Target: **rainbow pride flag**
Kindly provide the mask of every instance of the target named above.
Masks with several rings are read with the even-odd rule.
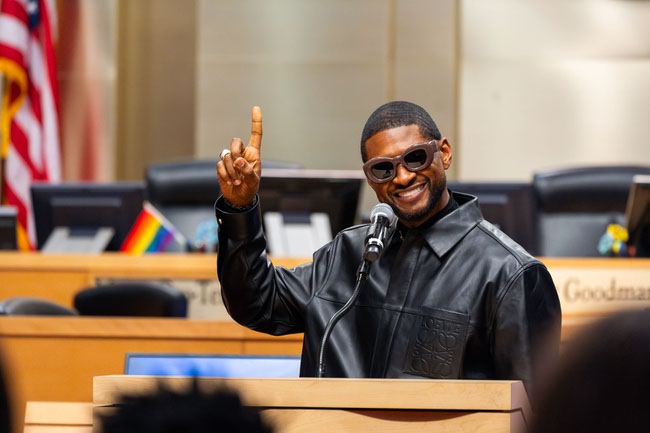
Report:
[[[165,251],[167,248],[176,238],[183,246],[185,242],[183,237],[173,226],[154,206],[147,202],[144,202],[142,210],[128,234],[121,247],[120,251],[130,254],[137,255],[153,252],[158,252]]]

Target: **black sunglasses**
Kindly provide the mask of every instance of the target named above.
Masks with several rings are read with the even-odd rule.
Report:
[[[400,164],[410,171],[414,172],[426,169],[432,163],[437,147],[438,140],[432,140],[428,142],[414,144],[408,148],[399,156],[391,158],[389,157],[380,157],[374,158],[368,161],[362,166],[367,178],[372,182],[377,183],[385,183],[390,181],[395,178],[397,171],[397,166]]]

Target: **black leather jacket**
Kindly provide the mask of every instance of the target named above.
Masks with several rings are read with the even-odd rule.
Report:
[[[545,266],[482,217],[476,197],[453,193],[460,207],[423,231],[411,228],[403,238],[398,231],[394,232],[379,260],[373,264],[369,278],[353,309],[334,328],[325,362],[326,376],[343,377],[509,379],[523,380],[529,391],[535,366],[534,350],[547,335],[557,348],[559,341],[561,314],[559,300],[552,280]],[[254,330],[275,335],[304,332],[301,376],[315,376],[320,341],[327,322],[351,295],[367,229],[364,224],[340,232],[333,241],[314,253],[313,262],[291,269],[274,267],[268,259],[261,221],[259,205],[244,213],[225,213],[220,197],[215,206],[220,225],[218,271],[224,303],[230,315],[239,323]]]

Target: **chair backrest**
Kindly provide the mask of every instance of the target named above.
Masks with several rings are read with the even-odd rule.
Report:
[[[218,159],[212,160],[194,160],[155,164],[148,167],[145,174],[146,182],[147,199],[189,240],[194,240],[197,228],[201,223],[214,220],[214,204],[220,193],[216,170]],[[300,168],[297,164],[274,161],[264,161],[263,168]]]
[[[173,287],[161,284],[146,282],[132,282],[87,288],[77,293],[74,298],[74,306],[80,315],[97,316],[123,316],[156,317],[187,317],[187,298],[180,290]]]
[[[625,225],[625,210],[630,187],[634,174],[650,174],[650,167],[636,166],[601,166],[599,167],[583,167],[549,171],[536,173],[533,178],[533,187],[536,203],[539,254],[543,256],[598,256],[597,244],[600,238],[605,232],[608,225],[613,223]]]
[[[484,218],[509,236],[530,253],[536,255],[537,251],[534,211],[532,188],[529,182],[482,182],[448,181],[447,186],[452,192],[463,192],[477,197]]]
[[[47,300],[29,297],[15,297],[4,300],[0,303],[0,315],[53,315],[72,316],[77,314],[74,310]]]

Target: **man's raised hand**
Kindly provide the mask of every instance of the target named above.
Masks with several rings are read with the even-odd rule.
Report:
[[[218,178],[223,196],[229,203],[238,206],[247,206],[252,204],[259,187],[261,172],[261,163],[262,121],[262,113],[260,107],[254,105],[252,112],[251,134],[248,146],[244,147],[242,140],[238,138],[233,138],[230,144],[230,153],[226,154],[217,165]]]

